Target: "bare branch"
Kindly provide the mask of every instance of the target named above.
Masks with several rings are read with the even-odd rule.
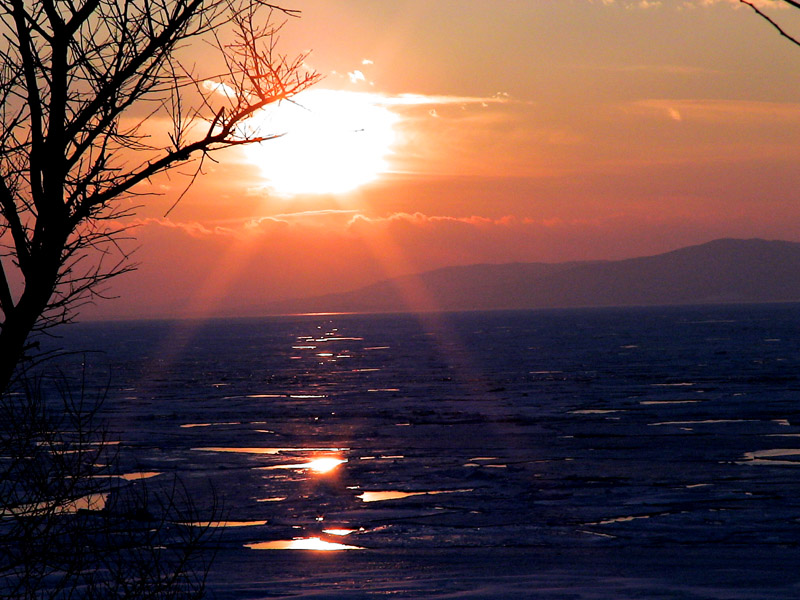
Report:
[[[16,362],[25,354],[30,334],[71,320],[83,304],[104,296],[104,285],[109,279],[132,268],[117,242],[125,227],[100,226],[131,214],[119,207],[118,200],[143,194],[135,187],[154,176],[200,158],[189,185],[201,174],[204,160],[220,149],[273,139],[277,135],[252,133],[244,124],[267,105],[291,98],[317,81],[318,75],[305,69],[303,56],[290,60],[276,52],[278,27],[269,20],[274,11],[293,18],[299,12],[259,0],[15,0],[0,1],[0,260],[0,307],[3,317],[0,333],[0,390],[8,386]],[[197,73],[181,64],[178,56],[192,41],[215,46],[225,69],[213,79],[231,93],[223,96],[205,83],[211,75]],[[149,138],[144,127],[150,118],[165,116],[173,123],[165,143]]]
[[[29,159],[30,163],[31,189],[34,204],[38,205],[37,198],[41,199],[41,186],[39,164],[39,156],[42,152],[43,134],[43,108],[38,86],[36,70],[38,61],[35,55],[28,27],[28,21],[23,0],[12,0],[13,14],[18,42],[18,48],[22,64],[22,73],[25,79],[27,95],[26,99],[30,115],[29,120],[32,141]]]
[[[791,35],[787,32],[773,19],[759,8],[752,2],[748,0],[738,0],[743,4],[747,5],[774,28],[776,29],[781,36],[787,39],[794,44],[800,46],[800,40]],[[796,2],[793,0],[781,0],[785,3],[796,8],[800,8],[800,3]]]

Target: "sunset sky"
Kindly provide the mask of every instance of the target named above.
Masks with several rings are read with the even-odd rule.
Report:
[[[188,181],[179,173],[153,181],[143,191],[162,194],[145,202],[135,218],[138,271],[115,280],[111,292],[120,298],[83,311],[84,318],[254,314],[268,301],[345,290],[396,275],[461,264],[624,258],[661,252],[723,236],[800,240],[800,52],[747,7],[732,0],[285,0],[303,16],[288,20],[281,33],[280,50],[289,56],[311,51],[306,63],[325,79],[288,105],[259,117],[258,127],[287,135],[264,145],[223,151],[168,216],[163,216]],[[789,29],[800,34],[799,10],[771,10]],[[198,47],[197,62],[208,48]]]

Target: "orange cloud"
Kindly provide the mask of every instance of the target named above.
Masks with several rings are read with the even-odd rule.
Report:
[[[197,221],[183,222],[175,221],[165,218],[154,218],[133,219],[124,223],[124,225],[132,227],[153,226],[162,227],[170,229],[178,229],[193,237],[197,237],[215,235],[231,235],[235,233],[233,229],[219,226],[211,228]]]
[[[362,214],[355,215],[350,221],[350,225],[355,226],[366,224],[373,226],[396,223],[400,223],[418,226],[426,226],[438,224],[494,225],[505,225],[514,217],[506,217],[499,219],[493,219],[477,216],[466,217],[432,216],[426,215],[420,212],[412,213],[414,214],[400,212],[384,217],[368,217]]]
[[[675,110],[687,118],[709,122],[736,124],[773,122],[787,122],[800,124],[800,103],[790,102],[770,102],[704,99],[651,99],[634,102],[630,106],[634,111],[655,112],[671,115]]]

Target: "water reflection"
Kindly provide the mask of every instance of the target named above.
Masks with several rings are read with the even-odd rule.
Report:
[[[390,491],[378,491],[374,492],[364,492],[356,497],[360,499],[364,502],[372,502],[389,500],[406,498],[406,497],[418,495],[424,495],[428,492],[412,492]]]
[[[277,455],[284,452],[343,452],[349,450],[349,448],[340,448],[300,447],[294,448],[272,447],[200,447],[192,449],[196,451],[225,452],[251,454],[256,454]]]
[[[224,527],[222,528],[239,527],[262,526],[267,524],[267,520],[249,521],[231,521],[204,521],[186,522],[182,524],[198,527],[211,528]]]
[[[703,420],[690,420],[668,421],[649,423],[648,426],[683,425],[713,424],[739,423],[752,422],[752,420],[740,419],[705,419]]]
[[[256,550],[303,550],[326,551],[349,550],[363,550],[364,548],[360,547],[325,541],[318,537],[312,537],[310,538],[301,538],[290,540],[281,540],[246,544],[245,547]]]
[[[206,427],[219,426],[240,425],[240,422],[220,422],[218,423],[189,423],[180,425],[181,428],[195,428]]]
[[[50,513],[58,515],[75,514],[81,511],[101,511],[105,508],[109,493],[97,493],[88,495],[61,503],[44,502],[33,504],[24,504],[6,507],[0,509],[0,518],[15,516],[31,517],[38,516]]]
[[[161,472],[153,471],[149,472],[136,472],[123,474],[119,476],[121,478],[126,481],[136,481],[153,478],[162,474]]]
[[[617,523],[624,523],[629,522],[640,519],[647,519],[651,518],[651,515],[637,515],[635,516],[624,516],[613,518],[606,519],[591,523],[587,523],[587,525],[605,525]]]
[[[357,530],[351,529],[324,529],[323,532],[330,535],[341,536],[345,536],[351,534]]]
[[[641,401],[640,404],[643,405],[668,405],[691,404],[695,404],[703,402],[700,400],[652,400],[650,401]]]
[[[307,469],[321,474],[330,472],[342,464],[347,462],[347,459],[343,459],[330,457],[321,457],[305,463],[282,465],[276,465],[260,468],[265,470],[274,469],[296,469],[300,470]]]
[[[433,495],[453,493],[461,493],[474,491],[471,489],[438,490],[428,491],[405,492],[396,490],[378,491],[368,491],[356,496],[364,502],[373,502],[389,500],[400,499],[412,496],[423,495]]]
[[[800,456],[800,449],[794,448],[785,448],[783,449],[768,449],[750,452],[745,453],[743,460],[738,464],[762,465],[785,466],[800,466],[800,461],[794,461],[787,457]]]
[[[151,471],[153,472],[136,472],[121,474],[107,474],[95,475],[94,478],[99,479],[121,479],[127,481],[136,481],[153,478],[162,474],[162,472]],[[99,467],[104,465],[95,465]]]

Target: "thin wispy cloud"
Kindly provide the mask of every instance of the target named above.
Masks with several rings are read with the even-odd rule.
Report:
[[[500,104],[505,104],[513,101],[507,93],[500,92],[492,96],[484,97],[461,96],[429,95],[406,93],[395,95],[376,95],[376,101],[386,106],[417,106],[440,105],[456,105],[475,104],[479,105]]]
[[[771,102],[707,99],[649,99],[635,102],[630,105],[633,110],[661,113],[675,120],[683,120],[680,117],[706,121],[740,123],[758,121],[775,121],[800,123],[800,103],[792,102],[783,103],[777,102]]]

